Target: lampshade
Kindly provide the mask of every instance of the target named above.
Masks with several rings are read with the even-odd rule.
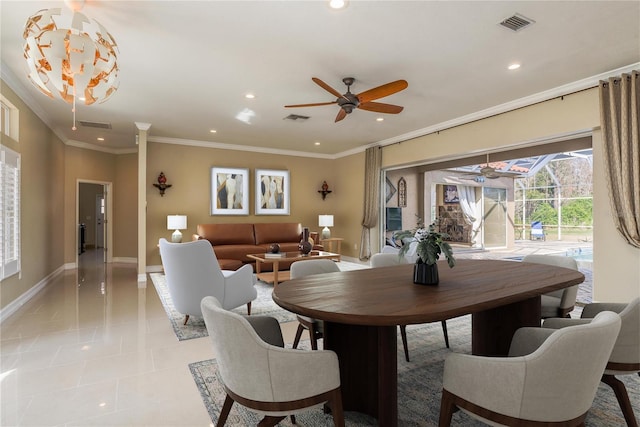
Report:
[[[328,227],[332,227],[333,225],[333,215],[319,215],[319,226],[324,227],[322,231],[322,239],[329,239],[330,237],[330,231]]]
[[[179,230],[187,228],[187,217],[184,215],[167,215],[167,229],[171,230],[175,230],[172,236],[172,243],[181,243],[182,239],[182,234]]]
[[[172,230],[177,230],[186,229],[187,227],[187,216],[185,215],[168,215],[167,218],[167,229]]]
[[[24,43],[24,56],[27,62],[31,82],[46,95],[52,97],[55,92],[66,102],[74,104],[74,130],[75,128],[75,102],[78,97],[87,105],[106,101],[117,89],[118,84],[117,47],[116,42],[106,29],[95,20],[91,21],[82,13],[60,8],[40,10],[27,19],[23,34]]]
[[[319,226],[324,227],[332,227],[333,225],[333,215],[319,215]]]

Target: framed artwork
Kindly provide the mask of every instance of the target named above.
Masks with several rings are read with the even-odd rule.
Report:
[[[256,169],[256,188],[255,192],[256,196],[255,211],[255,215],[290,215],[290,182],[289,171],[285,170],[276,170]]]
[[[388,203],[396,192],[396,189],[387,176],[385,179],[385,201]]]
[[[456,185],[445,185],[444,188],[444,202],[447,203],[459,203],[459,198],[458,194],[457,187]]]
[[[398,206],[401,207],[405,207],[407,206],[406,197],[406,180],[402,177],[401,177],[398,182]]]
[[[249,215],[249,169],[211,167],[211,215]]]

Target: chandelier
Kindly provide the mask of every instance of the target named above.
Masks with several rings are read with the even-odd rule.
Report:
[[[58,8],[40,10],[27,19],[23,35],[25,40],[24,55],[28,65],[29,72],[28,76],[32,83],[46,95],[53,98],[55,92],[65,101],[73,104],[73,130],[75,130],[75,112],[76,98],[88,105],[105,102],[118,88],[117,44],[105,28],[95,20],[91,21],[75,7],[72,12]],[[74,5],[79,2],[68,1]]]

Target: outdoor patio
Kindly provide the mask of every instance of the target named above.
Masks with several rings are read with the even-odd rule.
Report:
[[[551,255],[562,255],[575,257],[578,263],[579,270],[585,275],[585,280],[579,287],[577,298],[577,305],[580,306],[592,302],[592,288],[593,284],[592,265],[592,255],[593,247],[591,241],[568,241],[548,240],[544,241],[540,240],[516,240],[513,248],[507,249],[475,249],[464,246],[453,244],[454,254],[457,259],[505,259],[519,261],[526,255],[530,254]],[[572,316],[576,314],[577,310],[572,313]]]

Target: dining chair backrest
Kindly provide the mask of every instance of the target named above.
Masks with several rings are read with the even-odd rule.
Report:
[[[370,264],[372,268],[384,267],[391,266],[408,263],[407,259],[400,256],[396,253],[376,253],[371,256],[370,260]]]
[[[308,260],[297,261],[290,265],[290,275],[291,279],[298,278],[314,274],[330,273],[335,272],[339,272],[340,270],[336,262],[329,259],[315,259]]]
[[[575,285],[570,287],[563,289],[547,293],[543,295],[543,300],[542,317],[564,317],[563,312],[569,313],[573,308],[576,301],[579,285]],[[531,254],[523,257],[522,262],[528,262],[549,265],[578,270],[577,261],[573,258],[568,256],[548,255]]]

